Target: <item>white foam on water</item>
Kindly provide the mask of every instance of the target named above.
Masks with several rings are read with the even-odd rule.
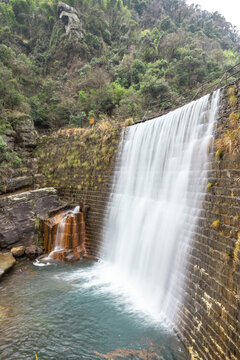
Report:
[[[49,262],[42,262],[37,259],[33,262],[33,265],[39,267],[43,267],[48,266],[53,264]]]

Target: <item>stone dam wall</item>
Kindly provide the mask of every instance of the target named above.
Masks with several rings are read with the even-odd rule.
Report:
[[[240,153],[240,80],[233,84],[228,85],[222,90],[220,108],[215,133],[215,140],[209,160],[209,166],[206,176],[208,184],[206,190],[202,195],[203,205],[188,259],[187,272],[178,276],[184,277],[184,305],[179,313],[179,335],[190,352],[192,359],[213,360],[240,360]],[[40,173],[44,174],[45,180],[40,186],[52,186],[56,187],[61,198],[66,201],[77,203],[81,202],[89,207],[88,215],[86,221],[86,245],[88,254],[97,257],[104,232],[104,219],[107,209],[110,191],[112,185],[114,166],[118,169],[116,162],[116,154],[121,130],[119,126],[104,123],[94,128],[86,129],[64,130],[42,139],[41,143],[37,150]]]
[[[188,270],[184,280],[185,288],[184,307],[180,313],[179,324],[181,337],[193,355],[198,353],[198,358],[206,360],[236,360],[240,359],[240,117],[240,80],[223,89],[215,136],[214,152],[210,155],[209,166],[206,176],[208,180],[206,194],[202,194],[203,204],[200,218],[195,232],[188,262]]]

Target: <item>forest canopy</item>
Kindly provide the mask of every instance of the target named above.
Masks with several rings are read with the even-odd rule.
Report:
[[[38,0],[0,0],[0,135],[10,127],[14,112],[17,111],[31,116],[37,128],[46,129],[68,125],[87,126],[89,117],[93,117],[97,120],[106,117],[121,121],[130,117],[136,119],[141,118],[147,110],[173,107],[172,99],[181,97],[183,101],[186,93],[196,88],[205,81],[220,76],[223,71],[240,62],[240,38],[235,28],[218,13],[210,13],[195,5],[187,6],[184,0],[68,0],[64,2],[74,8],[75,24],[67,33],[66,28],[67,23],[60,19],[57,1]]]

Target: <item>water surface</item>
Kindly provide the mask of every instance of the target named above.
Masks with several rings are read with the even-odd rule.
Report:
[[[187,357],[181,344],[175,335],[165,328],[164,323],[154,322],[142,312],[133,306],[131,300],[118,290],[117,283],[115,289],[109,278],[102,279],[101,270],[102,265],[87,261],[74,264],[61,264],[44,267],[36,267],[30,263],[18,265],[14,272],[3,279],[0,283],[0,360],[22,360],[35,359],[36,353],[39,360],[62,359],[147,359],[186,360]]]

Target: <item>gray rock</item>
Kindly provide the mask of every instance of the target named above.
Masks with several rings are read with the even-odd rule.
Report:
[[[61,13],[64,12],[70,13],[74,14],[78,16],[77,10],[74,8],[63,2],[58,2],[57,11],[58,11],[58,15],[60,18]]]
[[[59,206],[59,199],[57,195],[47,195],[49,196],[44,196],[37,199],[35,203],[36,209],[37,214],[41,214],[40,215],[47,213],[49,210],[54,209]]]
[[[41,215],[46,213],[50,210],[52,210],[61,205],[57,192],[54,188],[43,188],[45,189],[34,190],[8,196],[0,197],[0,249],[10,249],[10,248],[22,245],[27,246],[37,242],[38,235],[36,225],[36,218]]]
[[[11,129],[8,129],[4,132],[6,133],[2,136],[9,149],[13,150],[14,149],[15,141],[16,132],[15,131]]]
[[[34,259],[43,254],[43,249],[40,247],[35,245],[31,245],[31,246],[25,248],[25,253],[28,258],[33,259]]]
[[[29,116],[25,114],[18,113],[14,115],[17,120],[17,121],[12,122],[15,124],[14,129],[16,131],[16,135],[15,142],[19,143],[22,147],[35,147],[37,141],[38,135],[34,127],[34,125],[33,121]]]
[[[82,26],[78,13],[76,9],[62,2],[58,2],[58,15],[64,24],[66,33],[69,34],[70,32],[74,32],[77,37],[78,38],[82,38],[83,36]]]
[[[19,241],[19,235],[17,231],[15,223],[14,223],[12,218],[10,218],[10,215],[7,211],[5,215],[0,215],[0,249],[6,248],[15,243],[18,243]]]
[[[31,176],[22,176],[20,177],[14,177],[9,179],[5,184],[5,188],[4,193],[11,192],[18,190],[25,187],[30,186],[33,184],[33,177]],[[0,194],[4,192],[0,190]]]

